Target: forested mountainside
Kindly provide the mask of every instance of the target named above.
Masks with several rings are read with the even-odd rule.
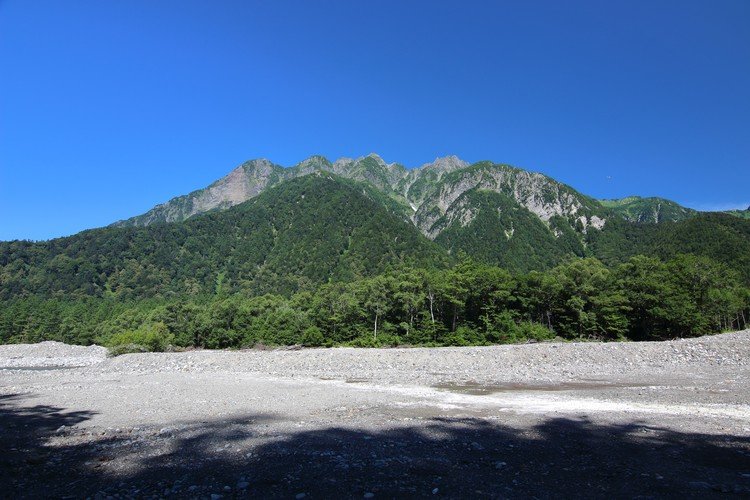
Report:
[[[436,241],[452,253],[463,251],[485,262],[522,270],[549,268],[565,256],[598,256],[609,262],[620,262],[632,253],[633,245],[623,242],[621,233],[637,234],[637,249],[646,244],[642,234],[682,231],[680,226],[663,232],[649,225],[679,222],[698,217],[701,213],[662,198],[643,198],[634,196],[617,200],[595,200],[544,175],[486,161],[470,164],[454,156],[441,158],[415,169],[407,169],[398,163],[387,163],[375,153],[358,159],[343,158],[332,162],[321,156],[313,156],[288,169],[262,159],[246,162],[212,185],[155,207],[145,214],[114,224],[119,227],[144,226],[162,222],[178,222],[210,211],[220,211],[244,202],[280,183],[316,172],[329,172],[345,178],[367,184],[381,193],[392,211],[399,213],[428,238]],[[697,225],[710,232],[713,225],[736,246],[732,235],[725,234],[723,225],[709,215]],[[750,211],[730,211],[731,215],[742,218]],[[723,253],[715,248],[704,255],[719,256]],[[597,234],[608,225],[606,238],[599,238]],[[623,222],[648,226],[644,229],[630,227]],[[587,247],[594,240],[598,241],[593,250]],[[720,237],[714,247],[725,241]]]
[[[484,188],[472,188],[462,193],[432,225],[438,236],[431,242],[411,222],[399,201],[366,183],[352,181],[317,169],[313,173],[285,181],[246,202],[222,211],[215,211],[174,223],[157,223],[142,227],[111,227],[85,231],[74,236],[36,243],[20,241],[0,243],[0,299],[32,295],[51,297],[64,294],[130,299],[176,295],[196,296],[221,290],[287,294],[329,281],[349,281],[377,274],[392,265],[408,263],[417,267],[442,268],[466,256],[484,264],[504,267],[514,274],[549,269],[571,258],[596,257],[612,267],[639,253],[666,259],[684,252],[708,257],[735,269],[750,284],[750,221],[722,214],[702,214],[684,221],[644,225],[612,217],[600,225],[593,200],[581,199],[589,205],[575,206],[579,199],[565,187],[555,186],[547,199],[556,201],[546,206],[546,221],[506,193]],[[564,217],[559,200],[567,200],[579,218]],[[446,191],[462,181],[460,176],[443,184]],[[526,185],[514,186],[514,193],[523,193]],[[484,186],[496,182],[495,176],[484,179]]]
[[[120,345],[232,347],[266,343],[305,343],[309,345],[402,343],[442,345],[476,344],[550,338],[652,339],[696,335],[745,326],[750,312],[750,221],[735,214],[693,212],[665,200],[633,198],[602,203],[544,175],[486,161],[470,165],[452,156],[411,171],[372,155],[354,160],[313,157],[288,170],[264,160],[250,161],[209,187],[161,205],[139,217],[110,226],[44,242],[0,241],[0,341],[29,341],[47,339]]]
[[[700,213],[691,218],[676,222],[667,222],[660,224],[639,224],[614,220],[601,231],[589,233],[588,248],[597,258],[610,265],[622,262],[633,255],[647,255],[665,259],[681,254],[689,254],[705,256],[727,265],[736,271],[746,283],[750,283],[750,221],[722,213]]]
[[[286,293],[311,284],[334,280],[345,281],[384,270],[388,264],[409,263],[424,265],[442,265],[446,259],[442,250],[424,237],[394,209],[382,194],[366,185],[354,183],[330,174],[313,174],[291,180],[229,210],[211,213],[173,224],[155,224],[145,227],[105,228],[86,231],[74,236],[36,243],[18,241],[0,243],[1,299],[32,295],[50,296],[71,295],[111,296],[125,299],[180,295],[193,296],[223,290],[250,290],[256,293],[270,291]]]

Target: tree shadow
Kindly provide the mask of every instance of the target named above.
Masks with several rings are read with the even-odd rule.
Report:
[[[178,497],[210,498],[212,494],[231,497],[292,498],[304,492],[306,498],[360,498],[371,492],[377,499],[423,496],[513,498],[687,497],[700,498],[730,494],[750,496],[750,438],[745,436],[684,433],[635,421],[624,425],[604,425],[585,418],[550,418],[535,426],[516,428],[494,420],[438,418],[387,423],[385,430],[373,430],[373,423],[308,429],[274,415],[243,415],[209,421],[180,422],[168,428],[91,430],[74,427],[94,414],[45,406],[23,406],[26,401],[21,395],[0,398],[0,435],[4,450],[13,450],[3,463],[3,497]]]
[[[62,408],[45,405],[22,406],[34,398],[24,394],[0,395],[0,460],[0,484],[9,485],[13,483],[20,472],[28,468],[34,468],[51,460],[51,450],[43,445],[47,437],[63,428],[73,426],[91,418],[95,413],[86,411],[67,411]]]

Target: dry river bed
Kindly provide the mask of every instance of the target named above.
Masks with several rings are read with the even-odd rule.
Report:
[[[104,348],[71,346],[58,343],[0,346],[0,498],[34,498],[346,498],[443,497],[454,498],[633,498],[750,496],[750,331],[694,339],[654,343],[555,343],[467,348],[251,350],[132,354],[109,359]]]

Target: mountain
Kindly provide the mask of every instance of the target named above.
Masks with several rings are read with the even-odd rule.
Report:
[[[182,221],[194,216],[216,210],[223,210],[252,199],[267,189],[283,181],[321,171],[334,173],[346,178],[365,182],[381,190],[391,190],[391,178],[397,174],[393,165],[387,165],[375,154],[355,160],[343,158],[332,163],[322,156],[313,156],[290,168],[284,168],[265,159],[250,160],[238,166],[225,176],[205,188],[172,199],[165,203],[156,206],[144,214],[112,224],[117,227],[146,226],[156,223]]]
[[[602,205],[613,210],[614,213],[631,222],[645,223],[659,223],[667,221],[671,221],[675,222],[692,217],[698,213],[696,210],[684,207],[670,200],[657,197],[649,197],[645,198],[637,196],[631,196],[620,199],[599,200]]]
[[[486,161],[471,165],[455,156],[440,158],[410,171],[398,163],[387,163],[375,153],[355,159],[344,158],[331,162],[320,156],[313,156],[290,168],[284,168],[262,159],[249,161],[236,168],[225,177],[205,188],[173,199],[139,216],[115,223],[115,227],[147,226],[155,223],[181,221],[202,213],[225,209],[253,198],[267,189],[284,181],[315,172],[330,172],[345,178],[368,184],[382,193],[430,239],[435,239],[460,210],[465,218],[479,212],[466,206],[471,200],[463,197],[460,204],[453,205],[463,194],[472,189],[487,190],[505,195],[517,205],[531,212],[555,233],[561,224],[578,233],[580,243],[588,227],[601,228],[605,223],[608,212],[596,201],[544,175]],[[560,219],[550,223],[553,216]]]
[[[462,252],[482,262],[490,263],[520,272],[552,267],[569,256],[585,256],[585,249],[579,234],[572,229],[567,220],[559,216],[552,216],[547,224],[534,213],[522,206],[506,194],[485,189],[473,188],[461,194],[446,213],[432,227],[440,229],[435,242],[446,248],[452,255]]]
[[[173,199],[144,214],[109,226],[46,242],[0,242],[0,299],[37,294],[45,295],[68,294],[127,297],[176,296],[213,293],[222,290],[290,292],[317,283],[367,276],[404,261],[420,266],[440,266],[466,255],[481,263],[504,266],[515,273],[547,269],[574,257],[596,257],[613,266],[638,253],[666,258],[682,253],[703,255],[733,267],[750,283],[750,221],[720,213],[698,213],[657,197],[598,201],[544,175],[486,161],[469,164],[452,155],[411,170],[373,154],[355,159],[342,158],[333,162],[316,155],[288,169],[262,159],[246,162],[206,188]]]
[[[587,250],[608,265],[618,264],[633,256],[641,254],[667,259],[682,254],[692,254],[708,257],[733,269],[743,278],[746,283],[750,283],[750,221],[720,212],[697,213],[694,217],[675,222],[669,221],[658,224],[635,223],[619,219],[612,219],[603,230],[589,234]]]
[[[380,193],[382,202],[395,214],[407,221],[454,256],[462,252],[484,262],[506,266],[520,271],[548,268],[569,257],[586,255],[587,232],[600,230],[610,217],[619,215],[595,200],[545,175],[487,161],[470,164],[455,156],[444,157],[410,170],[397,163],[388,163],[375,153],[355,159],[342,158],[332,162],[321,156],[313,156],[290,168],[284,168],[265,160],[255,160],[242,164],[225,177],[207,187],[158,206],[143,215],[117,223],[118,227],[147,226],[155,223],[185,220],[201,213],[224,210],[254,197],[278,184],[313,173],[328,172],[369,186]]]
[[[405,263],[424,266],[439,265],[446,260],[443,249],[427,239],[386,200],[383,194],[368,185],[347,180],[330,173],[317,172],[286,181],[237,206],[170,224],[152,224],[145,227],[111,227],[85,231],[74,236],[36,243],[18,241],[0,243],[0,300],[34,294],[43,296],[72,295],[115,296],[121,298],[162,297],[203,294],[234,290],[289,292],[309,285],[334,280],[344,281],[381,272],[390,265]],[[201,193],[193,199],[207,199]]]

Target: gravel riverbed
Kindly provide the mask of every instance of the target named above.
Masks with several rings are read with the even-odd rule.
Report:
[[[750,496],[750,331],[694,339],[647,343],[551,343],[467,348],[329,349],[217,351],[131,354],[109,359],[104,348],[72,346],[54,342],[0,346],[0,443],[5,452],[0,460],[0,496],[94,498],[229,498],[249,496],[283,498],[385,498],[423,496],[513,498],[671,497]]]

